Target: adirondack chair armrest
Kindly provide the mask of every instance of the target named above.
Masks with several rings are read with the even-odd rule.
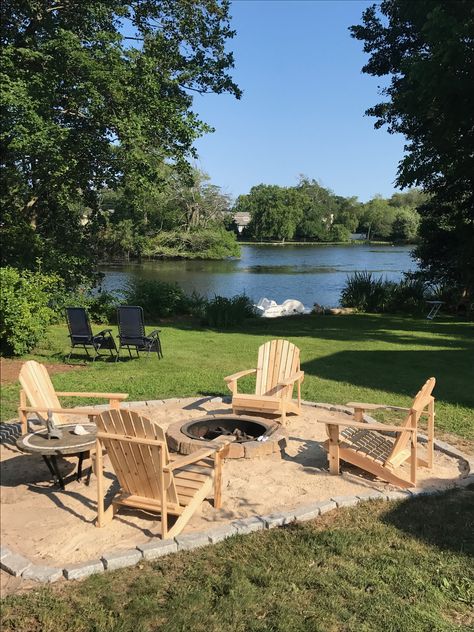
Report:
[[[389,408],[389,406],[385,404],[375,404],[359,402],[349,402],[345,405],[351,408],[362,410],[373,410],[384,409]]]
[[[61,396],[78,397],[95,398],[99,398],[113,400],[122,400],[127,399],[129,395],[124,393],[104,393],[82,392],[64,392],[56,391],[56,395]]]
[[[247,369],[249,370],[244,370],[236,373],[229,376],[224,377],[224,382],[228,383],[236,381],[242,377],[252,374],[256,373],[257,369]]]
[[[169,463],[168,468],[173,471],[174,470],[199,461],[204,458],[212,456],[222,451],[227,445],[236,440],[236,437],[232,436],[226,436],[222,437],[219,437],[209,443],[215,447],[203,448],[187,456],[179,457],[171,463]]]
[[[217,447],[215,448],[204,448],[192,453],[192,454],[177,458],[177,459],[169,463],[167,467],[172,471],[186,466],[187,465],[197,462],[207,457],[213,456],[220,449]]]
[[[78,408],[73,409],[63,408],[56,408],[36,406],[37,407],[24,407],[20,406],[19,408],[22,412],[26,412],[37,413],[42,412],[46,413],[50,411],[53,413],[71,415],[88,415],[90,416],[95,415],[99,415],[101,411],[91,409],[83,408],[82,409]]]
[[[374,430],[382,432],[394,432],[398,433],[411,432],[416,432],[417,429],[409,427],[403,427],[395,425],[381,424],[374,424],[355,421],[349,418],[347,421],[339,420],[330,421],[324,420],[316,420],[320,423],[323,423],[327,426],[336,426],[351,427],[369,430]]]
[[[304,378],[304,373],[303,371],[299,371],[284,380],[283,380],[276,385],[279,386],[289,386],[293,384],[298,381],[302,381]]]

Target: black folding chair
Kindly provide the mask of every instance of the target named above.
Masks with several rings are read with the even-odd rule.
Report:
[[[138,306],[121,306],[117,308],[117,317],[119,333],[119,348],[116,360],[117,361],[122,347],[127,347],[130,357],[132,357],[131,348],[135,349],[138,358],[140,351],[146,351],[148,356],[151,351],[156,351],[159,359],[163,357],[161,342],[159,336],[160,330],[156,329],[146,335],[145,330],[143,308]]]
[[[85,308],[79,307],[68,307],[66,310],[66,316],[71,344],[71,350],[68,357],[68,361],[75,346],[82,346],[86,352],[88,357],[91,357],[87,348],[93,348],[95,352],[94,361],[97,357],[107,355],[99,352],[102,350],[108,350],[111,356],[117,353],[117,348],[112,333],[112,329],[105,329],[94,335],[91,328],[90,320]]]

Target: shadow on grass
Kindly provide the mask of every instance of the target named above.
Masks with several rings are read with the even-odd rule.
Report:
[[[424,382],[431,376],[436,377],[435,397],[446,402],[474,407],[474,390],[469,386],[474,380],[474,364],[472,355],[465,351],[445,349],[437,350],[365,350],[360,349],[343,351],[304,362],[301,367],[305,374],[367,388],[399,393],[412,398]]]
[[[398,316],[362,314],[358,315],[328,316],[311,315],[273,319],[252,318],[247,320],[243,325],[223,330],[203,326],[198,323],[172,323],[175,329],[211,331],[217,333],[244,333],[250,335],[281,337],[313,337],[339,341],[355,341],[368,339],[385,343],[450,347],[474,349],[474,328],[472,323],[455,321],[446,319],[434,322],[421,318]]]
[[[395,527],[399,530],[428,544],[436,546],[440,549],[474,556],[474,484],[465,489],[451,490],[440,495],[420,496],[397,504],[389,511],[382,516],[382,522]]]

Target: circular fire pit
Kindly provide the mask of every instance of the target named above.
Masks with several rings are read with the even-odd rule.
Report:
[[[167,438],[170,449],[174,450],[182,454],[189,454],[207,445],[214,439],[221,436],[236,437],[229,447],[227,458],[253,458],[278,453],[286,446],[286,434],[279,424],[270,420],[229,414],[225,415],[210,415],[185,423],[179,422],[170,426],[167,431]]]

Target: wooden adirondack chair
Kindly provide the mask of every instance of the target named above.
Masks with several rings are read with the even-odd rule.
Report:
[[[131,411],[123,410],[108,410],[97,417],[96,467],[98,499],[97,526],[103,527],[111,520],[119,507],[124,506],[161,514],[161,538],[171,538],[180,533],[195,512],[214,487],[214,508],[221,508],[222,464],[223,449],[230,439],[214,440],[215,447],[201,449],[187,456],[180,456],[171,461],[163,429],[157,424]],[[103,447],[107,451],[121,488],[108,508],[104,511]],[[168,519],[169,515],[178,517],[174,525],[168,529]]]
[[[282,423],[286,423],[286,412],[300,413],[301,401],[301,384],[304,378],[304,372],[300,370],[300,350],[293,344],[286,340],[272,340],[260,346],[258,354],[257,368],[242,371],[224,378],[232,394],[232,407],[234,413],[248,412],[281,414]],[[255,394],[246,394],[238,393],[237,383],[240,378],[251,374],[256,374],[256,385]],[[297,403],[292,400],[293,392],[295,383],[297,387]]]
[[[416,486],[417,466],[423,466],[431,469],[433,462],[434,421],[435,416],[433,391],[435,384],[435,378],[431,377],[423,386],[414,398],[411,408],[351,402],[346,405],[354,409],[354,420],[325,422],[329,438],[325,445],[328,452],[329,466],[331,474],[339,474],[340,460],[350,463],[388,482],[403,488]],[[364,410],[390,409],[407,412],[407,416],[402,426],[377,423],[363,423]],[[421,415],[428,415],[427,460],[420,459],[417,455],[417,442],[418,422]],[[406,461],[410,462],[410,479],[406,480],[394,471]],[[391,440],[383,436],[384,433],[395,433],[397,438]],[[341,427],[346,428],[340,432]]]
[[[92,422],[98,413],[89,409],[66,409],[61,406],[58,396],[102,398],[108,399],[111,408],[118,408],[121,401],[127,398],[128,394],[120,393],[72,392],[59,392],[55,390],[45,366],[35,361],[27,361],[22,366],[19,377],[22,388],[20,392],[20,405],[18,410],[23,434],[28,434],[28,422],[27,417],[28,413],[35,413],[45,420],[48,410],[52,412],[53,421],[58,425],[67,422],[65,415],[87,415]]]

